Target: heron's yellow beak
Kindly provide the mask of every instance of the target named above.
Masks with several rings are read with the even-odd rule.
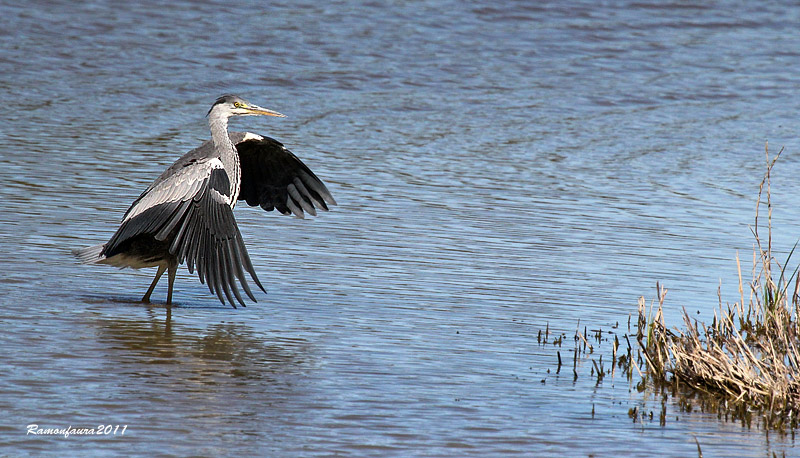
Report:
[[[254,105],[250,105],[243,108],[250,114],[255,115],[265,115],[279,117],[286,117],[285,115],[275,111],[267,109]]]

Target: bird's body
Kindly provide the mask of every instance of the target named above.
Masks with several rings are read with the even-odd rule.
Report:
[[[255,283],[264,290],[255,272],[234,218],[233,210],[238,200],[245,200],[250,206],[259,205],[268,212],[275,209],[282,213],[303,217],[304,211],[315,216],[317,209],[328,210],[327,204],[336,204],[325,185],[299,159],[276,140],[251,133],[227,132],[227,121],[230,116],[261,115],[284,116],[251,104],[235,96],[223,96],[218,99],[208,114],[212,139],[184,155],[168,168],[134,201],[125,214],[119,228],[107,243],[79,250],[75,253],[83,263],[100,263],[132,268],[159,267],[156,276],[143,299],[147,303],[161,275],[167,270],[169,281],[167,304],[171,304],[176,267],[185,262],[192,273],[196,269],[201,282],[207,282],[209,288],[224,304],[226,299],[235,308],[234,296],[240,304],[245,305],[236,285],[237,278],[251,300],[255,299],[247,283],[244,272],[248,272]]]

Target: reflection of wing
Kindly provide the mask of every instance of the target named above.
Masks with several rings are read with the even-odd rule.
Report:
[[[108,258],[127,251],[131,244],[162,246],[181,263],[186,262],[191,273],[196,267],[201,283],[207,280],[209,289],[224,303],[223,294],[235,308],[233,296],[244,306],[235,281],[237,277],[249,297],[255,301],[244,276],[244,270],[248,271],[257,285],[263,290],[254,270],[234,218],[231,206],[230,181],[221,161],[215,157],[209,157],[194,149],[174,164],[151,185],[131,206],[126,213],[120,227],[104,248],[102,254]]]
[[[250,133],[232,132],[230,135],[239,153],[241,166],[241,188],[238,199],[246,201],[251,206],[259,205],[266,211],[277,210],[283,214],[291,214],[303,218],[305,212],[316,216],[316,209],[328,211],[328,206],[337,204],[324,184],[303,162],[276,140]]]

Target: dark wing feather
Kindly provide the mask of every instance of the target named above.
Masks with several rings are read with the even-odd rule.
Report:
[[[237,277],[247,295],[256,302],[244,275],[244,270],[248,271],[256,284],[264,290],[253,268],[230,206],[229,180],[224,168],[213,168],[210,173],[206,184],[198,194],[194,196],[189,207],[168,250],[177,257],[179,263],[186,262],[191,273],[197,268],[200,280],[207,283],[210,291],[218,296],[221,302],[225,303],[225,299],[235,307],[234,296],[240,304],[245,305],[236,285]]]
[[[119,229],[105,246],[103,254],[108,257],[123,253],[127,242],[136,238],[151,240],[154,245],[162,244],[171,256],[175,257],[178,263],[186,262],[190,271],[197,269],[198,276],[223,303],[227,302],[236,307],[234,299],[245,306],[236,284],[237,278],[249,297],[256,301],[245,278],[244,271],[248,272],[255,283],[264,290],[256,275],[234,217],[230,202],[230,181],[219,159],[197,159],[183,162],[182,166],[173,168],[170,176],[161,175],[134,203],[128,211]]]
[[[235,144],[239,154],[241,166],[241,182],[239,200],[245,200],[249,206],[259,205],[266,211],[278,210],[281,214],[291,214],[303,218],[305,212],[316,216],[316,209],[328,211],[328,206],[337,204],[323,182],[297,157],[279,142],[271,138],[251,134],[231,133],[231,137]]]

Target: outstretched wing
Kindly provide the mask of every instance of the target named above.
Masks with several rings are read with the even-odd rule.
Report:
[[[102,255],[109,257],[125,251],[134,239],[144,243],[160,244],[180,263],[186,262],[191,273],[196,268],[201,282],[207,283],[211,292],[216,294],[221,302],[225,303],[223,296],[235,307],[233,296],[245,306],[236,284],[236,277],[251,300],[256,301],[248,285],[244,273],[245,269],[258,286],[264,290],[256,275],[235,220],[231,206],[230,180],[219,158],[189,153],[171,167],[148,188],[128,209],[118,230],[104,248]]]
[[[337,204],[323,182],[297,157],[276,140],[250,133],[231,132],[230,136],[236,147],[239,154],[241,167],[241,182],[239,200],[245,200],[249,206],[259,205],[266,211],[277,210],[284,215],[291,214],[301,218],[307,213],[315,216],[317,209],[328,211],[328,206]]]

